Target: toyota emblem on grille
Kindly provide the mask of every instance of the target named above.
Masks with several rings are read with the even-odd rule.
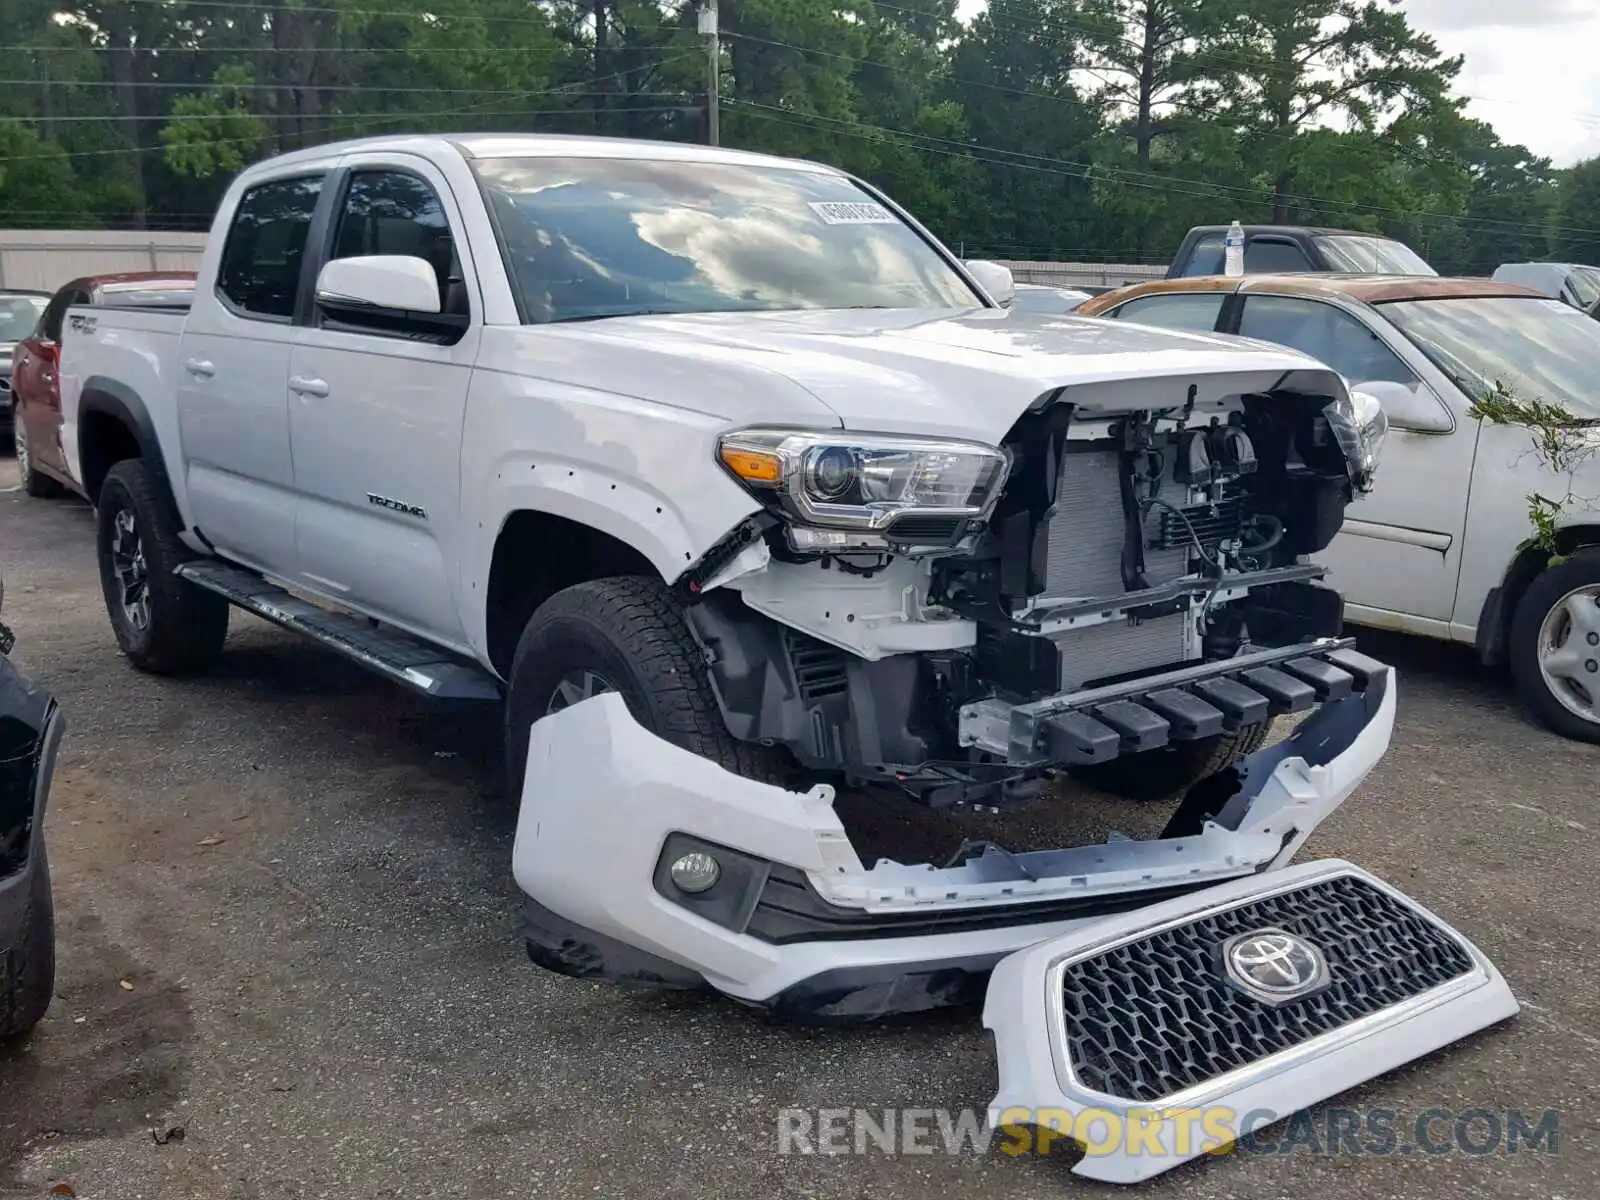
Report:
[[[1230,939],[1223,949],[1223,960],[1228,977],[1252,996],[1270,1003],[1281,1003],[1300,998],[1320,989],[1328,980],[1326,960],[1318,948],[1306,940],[1280,929],[1261,929]]]

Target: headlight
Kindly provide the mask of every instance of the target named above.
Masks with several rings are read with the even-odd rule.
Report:
[[[1365,492],[1371,489],[1388,428],[1388,421],[1380,402],[1367,392],[1354,391],[1345,399],[1338,399],[1324,409],[1334,436],[1345,456],[1351,480],[1358,490]]]
[[[821,549],[884,544],[890,539],[936,543],[956,540],[972,522],[987,518],[1007,474],[1008,460],[1003,451],[977,443],[878,435],[855,438],[835,432],[811,433],[781,430],[745,430],[723,436],[719,444],[719,459],[733,475],[750,488],[770,495],[797,526],[791,537],[798,548]],[[897,537],[903,522],[915,517],[916,536]]]

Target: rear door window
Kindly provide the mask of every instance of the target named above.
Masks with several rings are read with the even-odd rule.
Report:
[[[277,322],[290,322],[295,310],[309,229],[323,182],[321,175],[270,181],[248,189],[240,200],[227,236],[218,275],[218,292],[238,315]]]
[[[1253,237],[1247,242],[1244,259],[1244,269],[1247,274],[1305,272],[1312,269],[1308,256],[1299,244],[1287,239],[1267,237]]]

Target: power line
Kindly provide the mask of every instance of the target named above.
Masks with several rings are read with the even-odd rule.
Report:
[[[157,121],[168,123],[185,119],[182,115],[155,117],[115,115],[111,116],[74,116],[45,118],[0,116],[0,123],[58,124],[64,121],[77,122],[116,122]],[[398,119],[452,114],[409,113],[390,109],[377,113],[333,111],[311,115],[301,114],[297,119],[322,120],[333,122],[381,116]],[[591,108],[569,107],[560,109],[520,110],[484,114],[499,117],[558,115],[577,115],[592,117],[596,112]],[[686,104],[619,107],[602,111],[620,114],[671,111],[700,111],[700,104]],[[199,114],[203,117],[252,117],[271,121],[283,117],[282,113],[230,109],[216,113]],[[629,97],[686,97],[679,93],[628,93]],[[569,95],[582,97],[617,94],[598,92],[576,92]],[[543,93],[527,93],[534,97]],[[464,110],[464,115],[473,110]]]
[[[931,135],[827,117],[744,100],[734,100],[737,107],[774,112],[783,123],[796,125],[795,117],[841,126],[848,135],[863,130],[890,138],[899,137],[937,145],[911,145],[907,147],[1004,166],[1010,166],[1091,181],[1097,176],[1125,176],[1121,181],[1131,186],[1207,198],[1222,192],[1260,199],[1272,195],[1272,189],[1229,186],[1185,177],[1170,177],[1097,165],[1086,165],[1024,152],[974,144]],[[1406,219],[1423,218],[1469,226],[1502,227],[1510,231],[1567,232],[1588,234],[1589,230],[1503,221],[1487,218],[1470,218],[1455,214],[1397,210],[1376,206],[1296,194],[1289,197],[1292,201],[1334,208],[1359,209]],[[940,146],[955,146],[958,151],[940,150]],[[997,155],[1029,161],[1012,162]]]
[[[513,117],[516,113],[496,113],[489,110],[508,102],[508,97],[461,109],[449,110],[427,110],[416,112],[386,112],[373,114],[345,113],[321,114],[316,118],[329,121],[430,121],[439,119],[473,116],[496,116]],[[167,146],[157,145],[11,156],[7,161],[33,160],[62,157],[71,159],[165,153]],[[262,139],[258,136],[206,139],[205,146],[253,144]],[[587,87],[627,73],[623,71],[572,83],[570,87]],[[551,114],[593,116],[593,109],[551,110]],[[697,54],[696,50],[682,52],[673,59],[665,60],[661,65]],[[610,110],[619,113],[644,112],[640,107]],[[683,111],[686,106],[663,106],[662,111]],[[561,88],[556,91],[536,94],[561,94]],[[168,117],[151,117],[150,120],[168,120]]]
[[[441,46],[365,47],[337,46],[312,48],[316,54],[416,54],[515,54],[527,56],[588,56],[593,48],[574,44],[566,46],[495,46],[473,47]],[[157,45],[139,47],[139,52],[153,55],[232,54],[247,56],[266,54],[303,54],[306,50],[296,47],[238,45],[234,46]],[[58,45],[14,44],[0,46],[0,52],[73,53],[107,54],[110,48],[90,45],[65,46]],[[307,10],[299,8],[287,11],[302,12]]]
[[[1061,104],[1089,104],[1077,96],[1064,96],[1043,91],[1006,86],[944,73],[941,77],[950,82],[1019,96],[1035,98]],[[820,55],[857,64],[879,66],[891,70],[897,69],[895,65],[877,60],[857,57],[837,52],[804,47],[797,44],[730,32],[727,37],[792,50],[809,55]],[[1435,150],[1417,150],[1388,142],[1387,149],[1412,161],[1450,166],[1461,166],[1461,160],[1450,152]],[[1249,132],[1248,136],[1288,143],[1303,135],[1294,131],[1255,130]]]
[[[1259,74],[1284,78],[1300,78],[1304,73],[1296,64],[1281,64],[1268,60],[1227,53],[1199,45],[1193,55],[1201,61],[1230,65]],[[1057,18],[1041,19],[1008,12],[993,21],[998,29],[1008,25],[1026,25],[1053,32],[1062,30],[1088,36],[1103,36],[1106,31],[1102,28]],[[1528,104],[1537,102],[1514,98],[1488,97],[1456,92],[1458,99],[1483,103],[1499,103]],[[873,0],[874,8],[919,16],[928,14],[877,0]],[[1587,123],[1600,124],[1600,112],[1588,111],[1568,112],[1569,116],[1584,118]],[[1142,54],[1144,50],[1142,43],[1120,35],[1114,39],[1129,49]],[[988,9],[983,15],[993,15],[993,9]],[[1183,40],[1195,42],[1196,38],[1190,37]]]
[[[313,14],[347,16],[376,16],[401,20],[426,18],[432,21],[459,19],[471,22],[487,22],[517,26],[536,26],[546,29],[551,27],[547,20],[535,18],[483,15],[466,8],[452,10],[431,7],[425,12],[404,13],[391,8],[386,9],[296,5],[291,11],[296,15]],[[257,2],[249,0],[184,0],[185,7],[280,14],[285,11],[280,4]],[[172,0],[118,0],[123,5],[146,5],[173,8]]]

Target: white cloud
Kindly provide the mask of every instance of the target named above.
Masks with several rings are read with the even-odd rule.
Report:
[[[1464,56],[1457,89],[1469,99],[1468,114],[1490,123],[1504,141],[1521,144],[1563,166],[1600,153],[1600,10],[1584,0],[1406,0],[1402,6],[1416,27],[1432,35],[1446,54]]]

